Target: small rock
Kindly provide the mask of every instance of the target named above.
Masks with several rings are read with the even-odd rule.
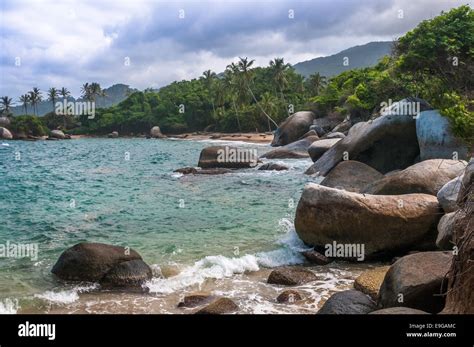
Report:
[[[0,127],[0,139],[5,139],[9,140],[13,138],[13,136],[11,132],[7,129],[3,127]]]
[[[345,291],[339,292],[332,295],[324,304],[318,312],[318,314],[366,314],[373,311],[377,309],[376,304],[367,296],[361,292],[356,290],[347,290]]]
[[[196,292],[189,295],[186,295],[181,302],[178,303],[178,307],[187,308],[192,308],[209,303],[215,299],[215,296],[211,295],[210,293],[204,292]]]
[[[317,265],[326,265],[332,262],[333,260],[327,257],[313,249],[314,250],[305,251],[300,253],[308,260],[308,261]]]
[[[453,212],[443,215],[438,224],[438,235],[436,241],[436,245],[442,250],[452,250],[454,245],[453,240],[453,235],[455,227],[456,222],[464,217],[464,213],[460,210],[459,211]]]
[[[460,190],[462,185],[463,175],[462,175],[455,178],[448,182],[438,191],[437,196],[439,202],[441,206],[446,213],[454,212],[454,211],[458,210],[457,200],[458,196]]]
[[[272,284],[293,286],[291,285],[300,285],[317,280],[317,276],[312,272],[302,267],[282,267],[272,271],[268,278],[267,283]]]
[[[119,135],[117,131],[114,131],[108,134],[109,139],[110,138],[118,138]]]
[[[50,134],[50,137],[58,139],[65,139],[66,137],[63,131],[59,130],[52,130]]]
[[[341,132],[333,132],[326,134],[324,137],[324,139],[328,139],[341,138],[345,138],[346,136]]]
[[[207,306],[196,312],[196,314],[212,314],[210,315],[225,314],[232,313],[238,311],[239,308],[237,304],[232,300],[228,298],[220,298],[218,299]]]
[[[302,296],[301,295],[298,291],[294,290],[286,290],[284,291],[278,295],[277,299],[276,299],[278,303],[289,303],[291,304],[297,302],[295,301],[300,301],[302,300]]]
[[[259,167],[258,170],[266,170],[270,171],[273,170],[277,171],[288,170],[288,168],[287,166],[275,163],[266,163]]]
[[[377,300],[378,292],[386,274],[390,267],[388,266],[376,267],[378,268],[368,270],[359,275],[354,282],[354,288],[360,291],[365,294],[369,295],[373,300]]]

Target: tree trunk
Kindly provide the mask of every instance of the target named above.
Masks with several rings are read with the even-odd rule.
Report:
[[[455,223],[453,241],[457,248],[457,254],[455,253],[452,266],[448,274],[448,287],[446,303],[443,313],[456,314],[474,314],[474,213],[474,160],[471,160],[465,171],[461,189],[458,198],[458,204],[462,209],[464,216]]]

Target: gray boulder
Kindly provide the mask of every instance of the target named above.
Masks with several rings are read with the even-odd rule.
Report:
[[[448,118],[444,117],[436,110],[429,110],[420,113],[416,120],[416,130],[420,151],[420,159],[422,160],[439,158],[444,159],[454,159],[456,154],[456,159],[461,159],[466,160],[468,156],[468,147],[452,133],[451,127]]]
[[[315,116],[313,112],[305,111],[301,111],[303,112],[298,112],[288,117],[278,128],[275,132],[273,140],[271,144],[273,146],[283,146],[293,142],[297,140],[307,132],[309,131],[312,124]]]
[[[339,292],[332,295],[324,304],[318,312],[318,314],[367,314],[377,309],[376,304],[366,295],[356,290],[347,290],[345,291]]]
[[[261,158],[274,159],[284,159],[305,158],[309,157],[308,150],[312,143],[320,139],[316,136],[309,136],[302,139],[283,146],[279,147],[268,152],[262,155]]]
[[[461,190],[463,176],[462,175],[455,178],[448,182],[438,191],[437,196],[439,202],[441,206],[446,213],[455,212],[458,208],[457,203],[457,199],[459,194],[460,188]]]
[[[413,164],[420,153],[416,133],[415,119],[411,116],[401,115],[383,115],[372,121],[364,122],[360,122],[351,127],[347,136],[322,155],[305,173],[312,174],[319,172],[320,175],[325,176],[343,159],[348,159],[362,162],[374,168],[383,174],[398,169],[403,169]]]
[[[66,137],[63,131],[59,130],[52,130],[50,134],[50,135],[52,138],[61,139],[65,139]]]
[[[389,307],[391,308],[382,309],[371,312],[368,314],[393,314],[397,315],[414,314],[418,315],[423,314],[430,314],[426,312],[419,310],[406,307]]]
[[[383,308],[401,306],[408,307],[432,313],[439,313],[444,307],[447,282],[445,277],[451,266],[453,256],[451,252],[421,252],[405,256],[396,261],[390,268],[386,275],[379,292],[378,305]]]
[[[329,139],[340,138],[344,138],[346,137],[345,134],[344,134],[340,132],[333,132],[326,134],[324,137],[324,139]]]
[[[461,209],[459,211],[448,213],[442,216],[438,224],[438,235],[436,241],[436,245],[442,250],[453,250],[454,244],[454,239],[453,241],[455,227],[457,222],[460,221],[464,218],[464,213]]]
[[[324,139],[316,141],[312,143],[308,150],[309,155],[313,161],[313,162],[317,160],[327,151],[332,147],[339,141],[342,139],[340,138],[336,138],[332,139]]]
[[[11,132],[7,129],[3,127],[0,127],[0,139],[4,139],[11,140],[13,137]]]
[[[150,132],[150,136],[153,138],[164,138],[165,136],[163,135],[159,126],[155,126],[151,128]]]
[[[288,170],[288,168],[287,166],[276,163],[266,163],[259,167],[258,170],[275,171],[279,171]]]

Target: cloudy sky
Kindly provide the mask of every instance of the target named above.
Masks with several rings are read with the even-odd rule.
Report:
[[[67,87],[77,97],[83,82],[98,81],[104,88],[116,83],[125,83],[137,88],[160,87],[172,81],[197,77],[205,70],[223,71],[226,65],[241,55],[256,59],[256,65],[266,65],[273,57],[283,57],[291,64],[321,56],[333,54],[348,47],[373,41],[393,40],[412,28],[421,20],[434,17],[441,11],[473,1],[467,0],[320,0],[299,1],[279,0],[200,1],[116,0],[0,0],[1,7],[0,22],[1,41],[0,52],[0,95],[7,95],[16,99],[35,86],[44,91],[50,87]]]

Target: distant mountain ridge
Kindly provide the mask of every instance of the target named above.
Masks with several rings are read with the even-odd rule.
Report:
[[[131,88],[127,85],[123,84],[116,84],[104,89],[106,96],[104,97],[96,97],[96,108],[104,108],[113,106],[119,103],[124,100],[132,93],[137,91],[137,89]],[[47,100],[42,100],[37,106],[39,116],[42,116],[52,111],[53,111],[53,106],[51,101]],[[24,108],[20,105],[11,108],[13,115],[24,115]],[[80,98],[76,99],[73,97],[68,97],[67,100],[70,101],[84,101]],[[28,114],[32,114],[32,106],[28,104]],[[46,91],[42,91],[43,98],[45,99]],[[62,98],[58,96],[58,101],[62,101]]]
[[[320,57],[306,61],[297,63],[292,67],[300,74],[306,77],[318,72],[323,76],[330,77],[338,74],[344,71],[356,68],[360,68],[369,67],[375,65],[382,57],[391,53],[393,42],[391,41],[381,41],[379,42],[372,42],[362,45],[351,47],[336,54],[324,57]],[[347,57],[348,65],[344,66],[344,58]]]

